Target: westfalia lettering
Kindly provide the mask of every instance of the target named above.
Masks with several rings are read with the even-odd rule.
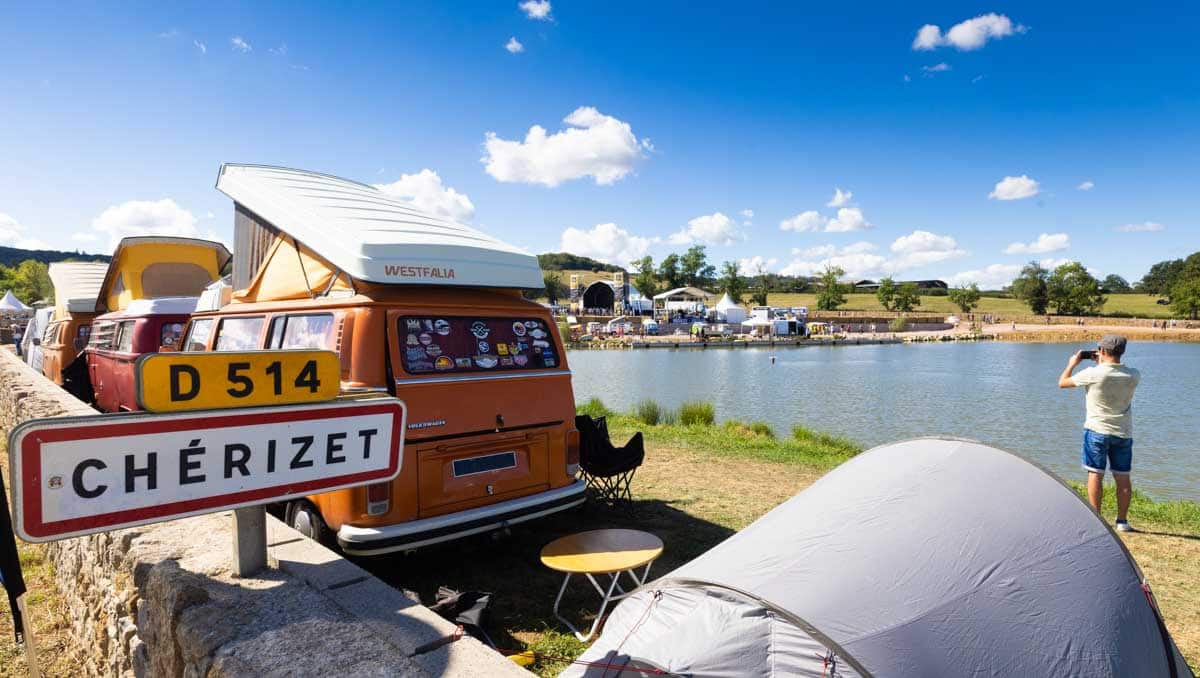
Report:
[[[451,268],[416,266],[385,265],[385,275],[392,277],[427,278],[455,279],[455,270]]]
[[[228,442],[213,448],[204,447],[201,439],[192,439],[188,446],[175,451],[159,450],[125,454],[118,468],[111,468],[104,460],[93,458],[85,459],[76,464],[71,474],[69,487],[80,499],[96,499],[108,492],[132,493],[158,490],[161,480],[168,484],[177,482],[180,487],[205,482],[212,476],[229,479],[257,474],[268,476],[278,471],[297,470],[320,465],[335,471],[338,464],[346,463],[350,454],[360,455],[363,460],[371,459],[372,452],[381,452],[373,442],[380,431],[375,427],[353,431],[341,431],[318,435],[300,435],[280,440],[270,439],[256,449],[245,443]],[[178,478],[160,478],[159,467],[160,454],[178,455]]]

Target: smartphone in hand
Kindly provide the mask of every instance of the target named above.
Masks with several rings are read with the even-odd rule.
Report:
[[[1080,352],[1080,358],[1083,360],[1097,360],[1097,351],[1093,350],[1085,350]]]

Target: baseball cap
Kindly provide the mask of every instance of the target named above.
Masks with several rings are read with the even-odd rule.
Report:
[[[1107,334],[1099,342],[1098,347],[1108,353],[1119,357],[1125,352],[1127,341],[1125,337],[1114,334]]]

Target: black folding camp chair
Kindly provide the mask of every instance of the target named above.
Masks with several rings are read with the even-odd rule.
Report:
[[[611,442],[605,417],[593,418],[587,415],[578,415],[576,419],[576,427],[580,433],[580,465],[589,486],[596,498],[612,506],[623,499],[632,507],[631,482],[635,472],[644,460],[645,452],[642,434],[638,432],[622,447],[615,447]]]

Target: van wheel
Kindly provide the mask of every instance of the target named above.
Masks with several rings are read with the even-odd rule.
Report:
[[[290,503],[288,510],[288,525],[309,539],[322,543],[327,542],[329,531],[316,508],[310,503],[306,501]]]

